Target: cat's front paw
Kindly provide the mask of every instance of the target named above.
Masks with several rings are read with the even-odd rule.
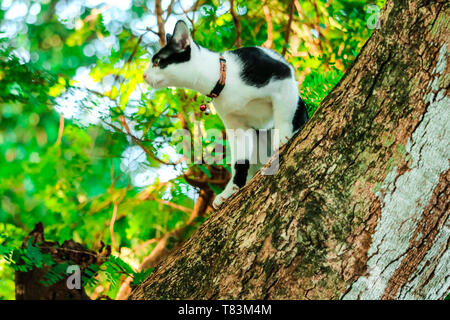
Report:
[[[239,187],[238,186],[234,184],[229,184],[231,185],[227,185],[227,186],[223,192],[216,196],[213,202],[213,208],[215,209],[219,209],[222,204],[230,197],[239,190]]]

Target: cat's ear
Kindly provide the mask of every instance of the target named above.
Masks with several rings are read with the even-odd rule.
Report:
[[[172,38],[172,35],[168,33],[167,35],[166,33],[166,43],[169,43]]]
[[[181,51],[185,50],[189,45],[190,47],[190,34],[189,29],[187,25],[184,21],[181,20],[176,23],[173,34],[172,38],[172,42],[174,45],[177,51]]]

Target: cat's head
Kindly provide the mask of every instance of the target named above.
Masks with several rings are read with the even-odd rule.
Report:
[[[150,65],[143,75],[146,82],[154,88],[158,89],[170,86],[177,86],[180,75],[185,75],[190,73],[189,62],[191,59],[191,46],[192,40],[190,36],[189,28],[185,22],[180,20],[176,24],[172,35],[168,34],[166,36],[166,45],[157,52],[152,58]]]

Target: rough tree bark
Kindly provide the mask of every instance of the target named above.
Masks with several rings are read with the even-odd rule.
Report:
[[[222,209],[214,213],[184,245],[164,259],[144,283],[132,291],[131,299],[356,299],[440,299],[447,295],[450,287],[449,222],[450,170],[450,117],[448,89],[450,81],[448,56],[449,38],[449,3],[445,1],[388,1],[381,16],[381,29],[374,32],[351,68],[332,92],[323,102],[308,124],[280,153],[280,170],[273,176],[257,176]]]

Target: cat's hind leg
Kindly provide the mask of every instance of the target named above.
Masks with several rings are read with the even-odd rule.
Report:
[[[285,144],[289,139],[293,136],[294,130],[293,120],[296,112],[298,101],[298,93],[297,86],[296,82],[292,83],[290,82],[283,86],[281,90],[277,92],[273,93],[272,97],[273,111],[274,125],[274,129],[277,130],[278,141],[272,141],[275,143],[279,143],[278,148]]]

